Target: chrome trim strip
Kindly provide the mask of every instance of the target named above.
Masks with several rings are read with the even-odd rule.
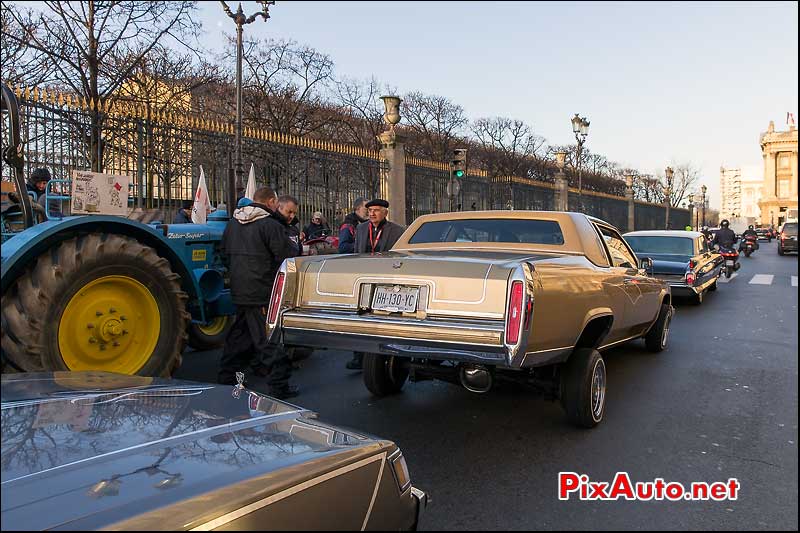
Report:
[[[358,287],[364,282],[395,284],[400,284],[417,283],[427,285],[432,288],[431,297],[431,303],[438,303],[468,305],[480,305],[485,301],[487,290],[487,283],[493,264],[489,264],[484,278],[482,294],[480,300],[468,301],[440,299],[436,298],[437,287],[435,281],[427,279],[403,277],[383,276],[363,276],[359,277],[355,280],[350,294],[325,292],[321,291],[319,285],[321,276],[327,260],[323,260],[319,270],[316,274],[316,278],[315,290],[318,295],[325,296],[355,298]]]
[[[598,351],[626,342],[636,339],[641,337],[641,335],[634,335],[627,338],[622,339],[608,344],[602,345],[597,348]]]
[[[306,409],[298,409],[292,411],[270,414],[202,429],[154,440],[86,458],[4,481],[0,485],[33,477],[37,477],[57,471],[67,469],[83,463],[92,462],[108,459],[121,454],[135,450],[140,451],[168,442],[177,442],[206,433],[210,435],[247,428],[253,426],[262,424],[267,421],[277,421],[289,418],[294,418],[300,414],[311,412]]]
[[[372,501],[365,517],[364,526],[369,517],[381,477],[385,462],[386,452],[364,459],[286,489],[280,492],[255,502],[192,528],[188,531],[207,531],[217,528],[278,501],[333,478],[342,475],[376,461],[380,460],[381,464]],[[185,523],[184,527],[189,526]]]

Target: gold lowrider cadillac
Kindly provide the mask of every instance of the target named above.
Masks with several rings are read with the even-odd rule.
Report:
[[[647,258],[639,259],[612,225],[579,213],[519,211],[454,212],[422,216],[410,225],[390,252],[377,255],[315,256],[289,259],[283,264],[276,279],[268,315],[272,341],[289,346],[344,349],[364,352],[364,379],[366,387],[377,397],[399,392],[407,379],[440,379],[460,384],[472,392],[487,392],[498,378],[529,384],[552,399],[560,400],[571,422],[590,428],[602,421],[605,412],[606,368],[599,351],[641,337],[651,352],[665,349],[673,310],[669,286],[646,273],[652,262]]]

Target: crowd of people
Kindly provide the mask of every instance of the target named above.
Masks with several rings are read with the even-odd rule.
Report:
[[[297,218],[298,200],[290,195],[278,196],[270,187],[262,187],[255,192],[252,201],[242,198],[222,236],[221,250],[228,262],[232,300],[237,309],[233,324],[227,334],[220,362],[218,381],[224,384],[236,384],[236,372],[252,372],[267,379],[270,395],[282,399],[294,397],[299,393],[289,382],[292,368],[288,353],[283,347],[269,342],[267,336],[267,310],[278,269],[285,259],[301,255],[303,238],[314,238],[330,232],[320,212],[314,213],[311,223],[300,232]],[[339,230],[339,252],[376,254],[388,251],[396,242],[405,228],[387,220],[389,204],[386,200],[376,199],[368,202],[363,198],[358,198]],[[346,368],[358,370],[362,368],[363,354],[356,353]]]

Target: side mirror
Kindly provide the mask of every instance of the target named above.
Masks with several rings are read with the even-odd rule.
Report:
[[[644,269],[645,271],[648,275],[652,275],[653,273],[653,261],[650,257],[640,258],[640,268]]]

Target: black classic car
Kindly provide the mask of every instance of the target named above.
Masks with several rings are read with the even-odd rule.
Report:
[[[710,250],[702,233],[691,231],[652,230],[630,232],[622,235],[639,258],[650,258],[653,263],[653,275],[669,283],[673,295],[690,297],[694,304],[701,304],[707,291],[714,291],[717,287],[717,281],[724,267],[724,262],[722,256]]]
[[[315,530],[348,529],[415,530],[420,511],[427,503],[426,495],[412,486],[403,454],[392,441],[376,439],[322,423],[308,410],[237,387],[94,372],[59,372],[55,373],[2,375],[2,530],[72,529],[177,530]]]

